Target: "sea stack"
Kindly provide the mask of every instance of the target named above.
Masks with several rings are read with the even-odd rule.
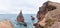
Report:
[[[24,22],[24,16],[23,18],[22,9],[17,17],[17,22],[20,24],[24,24],[22,25],[27,26],[26,22]]]
[[[19,14],[17,17],[17,22],[24,22],[24,18],[21,10]]]

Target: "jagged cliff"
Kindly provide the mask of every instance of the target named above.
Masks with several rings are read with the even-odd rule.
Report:
[[[56,28],[60,28],[59,25],[60,27],[60,3],[53,2],[49,1],[48,1],[44,3],[43,4],[40,8],[39,6],[39,12],[38,10],[37,16],[38,22],[35,24],[34,24],[36,28]],[[55,26],[56,26],[57,27],[55,27]]]
[[[47,13],[45,17],[47,19],[48,18],[52,20],[55,20],[54,24],[48,28],[60,28],[60,3],[53,2],[49,2],[49,5],[55,6],[56,8],[56,9]]]

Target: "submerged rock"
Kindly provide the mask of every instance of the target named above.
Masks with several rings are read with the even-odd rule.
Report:
[[[36,19],[32,16],[31,15],[31,20],[35,20]]]
[[[14,27],[10,21],[8,20],[4,20],[0,22],[0,28],[14,28]]]
[[[26,26],[27,26],[27,22],[26,24],[25,21],[23,25]]]

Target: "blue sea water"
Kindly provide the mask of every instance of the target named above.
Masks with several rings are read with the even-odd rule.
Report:
[[[18,24],[16,20],[17,20],[17,16],[19,15],[15,14],[0,14],[0,21],[4,20],[5,19],[10,20],[15,28],[34,28],[33,24],[37,22],[38,21],[36,17],[36,14],[23,14],[24,18],[24,20],[27,24],[27,27],[26,27],[22,25],[16,25]],[[31,20],[31,16],[34,16],[35,18],[35,20],[33,21]]]

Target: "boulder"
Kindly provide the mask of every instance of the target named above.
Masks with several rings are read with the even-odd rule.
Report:
[[[14,28],[12,24],[9,20],[4,20],[0,22],[0,28]]]

